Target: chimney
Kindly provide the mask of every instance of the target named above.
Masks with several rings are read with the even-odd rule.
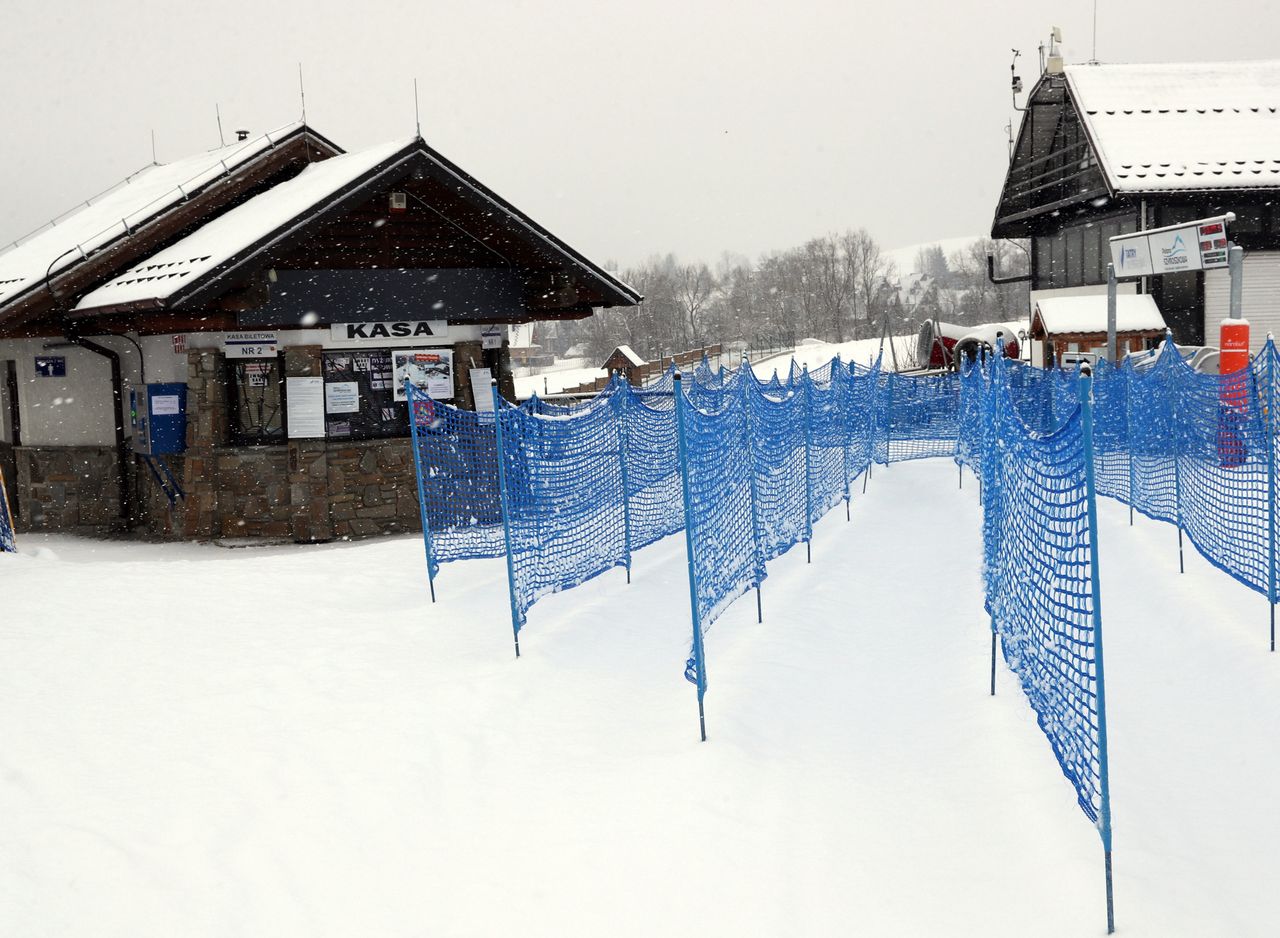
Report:
[[[237,141],[244,141],[248,139],[250,135],[250,131],[247,129],[237,129],[235,132]]]

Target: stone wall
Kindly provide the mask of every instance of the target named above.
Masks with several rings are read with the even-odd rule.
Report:
[[[330,446],[327,460],[329,512],[334,536],[344,538],[362,537],[378,534],[421,530],[411,440],[397,439],[363,441]]]
[[[115,448],[111,446],[77,446],[73,447],[19,446],[12,449],[18,475],[12,484],[21,505],[20,530],[54,530],[90,534],[106,534],[119,527],[119,487]]]

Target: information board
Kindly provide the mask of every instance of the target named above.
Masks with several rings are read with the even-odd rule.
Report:
[[[1110,239],[1112,261],[1117,279],[1123,279],[1226,267],[1228,242],[1226,231],[1227,217],[1221,216],[1180,225],[1117,236]]]
[[[319,377],[286,377],[286,408],[288,435],[290,439],[325,438],[325,418],[324,379]]]

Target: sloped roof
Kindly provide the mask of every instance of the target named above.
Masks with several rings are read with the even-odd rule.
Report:
[[[47,276],[69,268],[96,251],[128,235],[168,209],[275,146],[277,142],[304,128],[300,122],[294,122],[265,134],[169,163],[147,166],[118,185],[57,218],[55,222],[0,253],[0,307],[43,282]]]
[[[630,345],[620,345],[610,354],[606,360],[612,359],[616,355],[622,355],[632,366],[642,366],[648,363],[631,349]]]
[[[168,299],[185,286],[213,272],[269,234],[276,231],[408,148],[413,140],[404,140],[338,156],[307,167],[303,172],[205,224],[189,236],[152,256],[86,295],[75,308],[81,310]]]
[[[1042,335],[1036,324],[1042,325],[1045,334],[1060,335],[1083,333],[1105,333],[1107,329],[1107,298],[1105,294],[1079,295],[1043,297],[1037,300],[1032,322],[1032,333],[1037,336]],[[1151,294],[1118,294],[1116,300],[1117,333],[1150,332],[1163,332],[1168,327]]]
[[[271,249],[293,237],[327,211],[336,210],[367,187],[422,166],[439,172],[480,201],[488,215],[504,218],[525,231],[538,245],[600,283],[616,305],[633,305],[642,299],[639,293],[574,250],[429,147],[421,138],[416,137],[328,159],[306,169],[294,178],[281,183],[206,224],[187,237],[152,256],[85,296],[75,308],[78,316],[128,308],[181,307],[185,302],[197,303],[217,289],[221,281],[236,274]]]
[[[1070,65],[1064,69],[1070,91],[1111,189],[1118,192],[1147,192],[1176,190],[1280,187],[1280,60],[1212,63]]]

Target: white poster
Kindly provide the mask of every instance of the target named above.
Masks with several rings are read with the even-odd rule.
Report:
[[[325,435],[324,405],[325,401],[324,380],[319,377],[287,377],[286,381],[287,413],[287,426],[289,439],[315,438],[322,439]]]
[[[493,399],[491,387],[491,371],[487,368],[471,368],[470,373],[470,381],[475,403],[475,411],[480,412],[493,412]]]
[[[181,413],[179,395],[157,395],[151,398],[152,410],[152,415],[176,415]]]
[[[453,363],[453,354],[451,349],[423,349],[425,350],[392,350],[392,367],[394,394],[397,401],[406,401],[404,386],[406,377],[417,387],[425,389],[432,399],[446,400],[454,398]]]
[[[359,383],[351,380],[351,382],[334,382],[326,383],[325,388],[326,410],[328,414],[351,413],[359,412]]]

